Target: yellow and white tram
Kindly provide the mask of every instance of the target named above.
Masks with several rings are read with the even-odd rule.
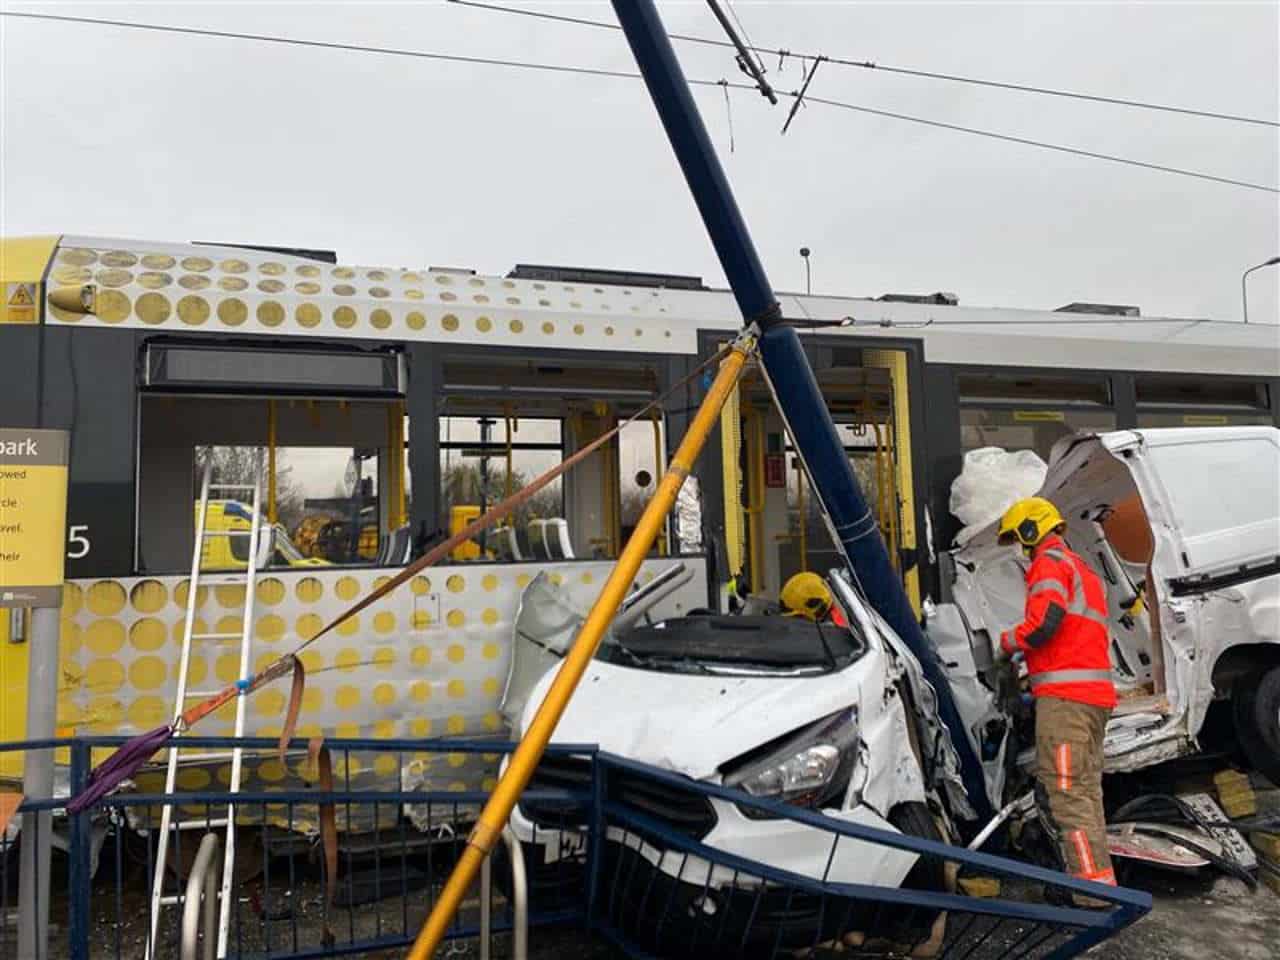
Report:
[[[257,582],[253,659],[263,663],[308,636],[405,559],[669,390],[728,338],[739,324],[732,297],[693,278],[523,266],[499,277],[456,269],[343,266],[321,251],[55,236],[4,240],[0,253],[0,426],[43,426],[72,432],[58,723],[60,733],[134,733],[167,721],[171,714],[192,552],[198,465],[209,457],[224,477],[242,477],[249,449],[266,449],[266,514],[275,544]],[[1052,312],[964,307],[945,297],[867,299],[784,295],[783,312],[801,323],[814,367],[913,600],[941,593],[935,558],[956,532],[947,497],[965,450],[990,445],[1047,451],[1066,431],[1191,424],[1280,424],[1280,351],[1274,327],[1138,317],[1087,304]],[[534,499],[510,522],[351,620],[305,652],[309,678],[298,734],[386,737],[496,734],[514,617],[522,590],[540,571],[588,596],[603,579],[702,389],[696,381]],[[683,562],[697,574],[661,610],[668,614],[721,604],[728,581],[774,597],[791,572],[831,566],[832,550],[762,384],[748,375],[721,419],[721,435],[698,467],[702,530],[673,523],[644,567],[643,579]],[[23,736],[26,689],[25,626],[18,612],[0,621],[0,740]],[[238,631],[243,587],[213,585],[197,596],[197,634]],[[190,684],[216,687],[237,679],[238,652],[211,647],[192,650]],[[285,692],[268,689],[251,699],[248,734],[278,734]],[[209,507],[218,524],[248,523],[245,504],[229,499]],[[287,775],[275,759],[262,759],[247,772],[268,782]],[[397,759],[371,754],[371,772],[393,774]],[[202,733],[230,733],[230,713],[203,724]],[[205,556],[205,566],[234,568],[244,557]],[[210,773],[191,768],[183,786],[200,787]]]

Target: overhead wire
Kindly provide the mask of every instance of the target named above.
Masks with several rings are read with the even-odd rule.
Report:
[[[1171,166],[1088,150],[1081,148],[1013,135],[869,107],[832,99],[807,95],[805,101],[842,109],[889,118],[903,120],[925,125],[1068,154],[1083,157],[1120,163],[1145,169],[1194,177],[1226,184],[1274,193],[1280,193],[1280,188]]]
[[[432,60],[472,65],[486,65],[545,72],[631,80],[643,79],[638,72],[572,65],[444,53],[335,41],[310,40],[254,33],[76,16],[9,11],[0,11],[0,16],[40,21],[62,22],[276,44]],[[1023,137],[870,107],[845,101],[806,95],[806,101],[870,115],[874,115],[1062,153],[1272,193],[1280,193],[1280,188],[1164,164],[1160,164]],[[725,80],[688,79],[690,86],[717,87],[755,92],[755,85]],[[795,99],[801,96],[797,90],[781,94]],[[461,4],[468,0],[452,0]]]
[[[1056,88],[882,64],[872,61],[822,54],[797,52],[789,49],[753,45],[748,37],[745,45],[756,54],[768,54],[779,58],[794,57],[812,61],[820,57],[834,65],[966,84],[1006,90],[1215,119],[1275,127],[1280,127],[1280,121],[1219,111],[1197,109],[1126,98],[1094,94]],[[613,30],[622,29],[617,23],[472,0],[448,0],[455,5],[582,26]],[[672,32],[667,35],[671,40],[731,49],[734,44],[724,40]]]

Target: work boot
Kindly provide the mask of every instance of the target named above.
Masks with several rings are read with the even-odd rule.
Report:
[[[1073,906],[1084,909],[1099,910],[1103,910],[1108,909],[1114,905],[1111,902],[1087,896],[1075,894],[1071,898]]]
[[[1073,893],[1059,886],[1051,884],[1044,887],[1044,899],[1047,904],[1062,907],[1074,907],[1084,909],[1094,909],[1098,910],[1110,908],[1112,904],[1107,901],[1085,895]]]

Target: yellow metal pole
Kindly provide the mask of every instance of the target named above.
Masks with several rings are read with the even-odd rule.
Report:
[[[740,340],[722,363],[708,393],[572,645],[539,708],[485,806],[450,877],[408,955],[408,960],[428,960],[434,953],[486,856],[497,843],[513,808],[532,775],[574,691],[674,503],[677,494],[717,420],[719,412],[742,371],[750,345]]]

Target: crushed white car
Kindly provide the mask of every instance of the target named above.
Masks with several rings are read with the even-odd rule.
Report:
[[[849,617],[849,627],[776,616],[693,615],[614,631],[606,639],[556,730],[557,743],[595,743],[604,751],[700,780],[737,787],[752,795],[804,806],[853,822],[943,840],[936,816],[946,802],[964,804],[955,756],[946,733],[938,728],[919,666],[888,627],[860,600],[843,573],[833,575],[838,601]],[[663,793],[663,814],[689,836],[715,848],[815,879],[894,886],[901,884],[916,860],[913,854],[855,841],[842,844],[833,860],[829,834],[694,793],[683,798]],[[558,591],[546,580],[528,586],[516,624],[516,648],[504,706],[522,732],[554,677],[559,654],[575,634],[580,617]],[[542,862],[561,848],[556,810],[541,817],[536,804],[523,802],[511,821],[520,839],[530,842],[539,826]],[[652,853],[651,863],[676,879],[682,866],[681,858]],[[561,760],[544,761],[540,774],[549,784],[571,779],[571,772],[549,769]]]

